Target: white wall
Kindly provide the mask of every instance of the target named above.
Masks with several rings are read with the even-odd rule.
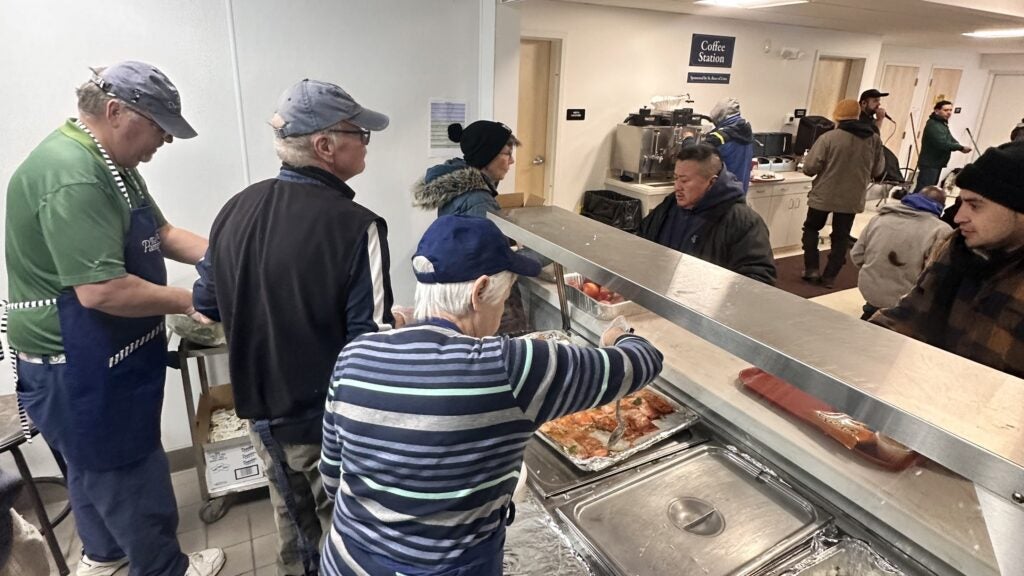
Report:
[[[926,103],[932,68],[959,68],[963,71],[954,107],[961,107],[961,114],[955,114],[950,118],[949,125],[952,135],[962,144],[971,146],[971,141],[966,131],[968,128],[977,137],[984,94],[989,75],[988,70],[982,67],[982,59],[980,54],[959,50],[927,49],[883,45],[875,83],[880,83],[886,64],[919,66],[918,84],[913,97],[911,110],[917,129],[921,130],[924,123],[932,112],[932,103]],[[953,152],[947,169],[960,167],[972,160],[974,155]],[[911,141],[911,129],[908,122],[906,129],[906,137],[898,155],[902,166],[905,162]]]
[[[1011,54],[982,54],[980,67],[994,71],[1024,71],[1024,52]]]
[[[586,120],[566,122],[560,109],[555,167],[554,204],[572,209],[587,189],[602,188],[612,144],[611,132],[629,113],[649,103],[651,96],[689,92],[695,101],[694,111],[707,113],[718,99],[729,96],[739,97],[744,116],[750,120],[756,132],[781,130],[783,115],[806,106],[816,52],[866,59],[864,86],[874,79],[881,43],[879,36],[708,18],[630,9],[533,0],[520,5],[522,31],[531,35],[547,33],[563,39],[563,61],[560,108],[586,108]],[[731,85],[686,85],[691,37],[695,33],[735,36],[737,40],[732,69],[699,69],[732,73]],[[807,53],[802,60],[782,60],[777,53],[781,47],[795,47]],[[771,41],[771,52],[764,54],[762,47],[767,39]]]
[[[253,181],[274,175],[278,166],[267,124],[282,90],[306,76],[337,82],[362,103],[391,115],[391,128],[372,137],[365,173],[350,181],[360,202],[388,219],[396,299],[410,303],[414,284],[408,263],[419,237],[434,215],[410,208],[409,187],[435,159],[427,159],[429,97],[457,98],[469,102],[471,116],[479,109],[479,81],[480,70],[494,64],[478,62],[481,3],[490,0],[308,0],[284,3],[271,0],[144,2],[110,0],[99,9],[71,0],[6,0],[0,4],[0,70],[5,78],[0,90],[0,103],[6,111],[0,143],[0,185],[5,189],[12,172],[33,147],[67,117],[75,115],[74,87],[89,78],[88,67],[128,59],[147,60],[164,70],[181,91],[184,113],[200,137],[166,146],[142,172],[169,221],[205,234],[223,202],[246,186],[245,163]],[[163,446],[170,451],[190,444],[180,379],[177,372],[169,372],[163,420]],[[32,467],[43,474],[56,470],[39,442],[28,451]],[[170,281],[187,287],[194,277],[189,266],[173,266]],[[0,370],[0,394],[14,392],[6,362]],[[6,287],[6,274],[0,269],[0,281]]]

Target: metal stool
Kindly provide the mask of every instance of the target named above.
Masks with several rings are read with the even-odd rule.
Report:
[[[61,576],[67,576],[70,572],[54,533],[54,528],[70,514],[70,502],[53,520],[49,518],[37,487],[37,483],[51,483],[67,487],[64,479],[54,477],[34,478],[19,447],[26,441],[20,427],[16,398],[14,394],[0,395],[0,454],[9,451],[13,457],[35,511],[41,532],[45,539]],[[66,463],[61,455],[50,449],[62,473],[66,478]],[[33,427],[29,433],[33,436],[38,435],[38,431]]]

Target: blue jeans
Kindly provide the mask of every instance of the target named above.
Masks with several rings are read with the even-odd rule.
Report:
[[[29,416],[51,447],[63,453],[67,461],[67,482],[70,502],[85,555],[96,561],[112,561],[127,557],[130,563],[129,576],[182,576],[188,567],[187,557],[181,552],[177,539],[178,513],[166,455],[160,448],[146,457],[119,468],[103,471],[90,470],[76,463],[74,454],[66,452],[66,423],[71,410],[76,409],[74,399],[63,384],[66,368],[65,364],[33,364],[18,360],[18,394]]]

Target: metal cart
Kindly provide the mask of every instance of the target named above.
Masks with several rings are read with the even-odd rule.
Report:
[[[201,395],[208,394],[210,389],[206,361],[208,357],[228,354],[227,346],[206,347],[181,339],[178,349],[178,363],[181,373],[190,431],[202,504],[199,511],[199,517],[205,523],[209,524],[215,522],[224,516],[231,506],[231,499],[227,496],[267,486],[266,477],[251,482],[210,491],[207,484],[206,462],[201,437],[197,428],[196,403],[193,396],[189,359],[195,359],[197,365]]]

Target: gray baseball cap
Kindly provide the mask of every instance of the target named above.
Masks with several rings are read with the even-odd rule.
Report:
[[[186,139],[194,137],[198,134],[181,115],[181,103],[178,91],[163,72],[149,64],[136,61],[124,61],[103,69],[93,68],[92,82],[109,95],[117,98],[146,115],[159,125],[161,129],[176,138]]]
[[[280,138],[311,134],[330,127],[342,121],[347,121],[364,130],[379,131],[385,129],[389,124],[388,116],[361,106],[346,92],[335,84],[308,79],[304,79],[285,91],[278,104],[276,114],[283,123],[275,128],[275,132]]]

